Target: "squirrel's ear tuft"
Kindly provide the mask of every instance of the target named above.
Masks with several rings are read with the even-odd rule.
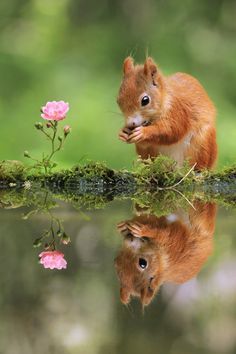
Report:
[[[150,57],[148,57],[145,62],[144,65],[144,74],[151,79],[152,79],[153,85],[157,86],[158,76],[158,69],[156,64],[152,58]]]
[[[127,305],[129,303],[130,297],[130,292],[126,289],[128,288],[122,288],[121,286],[120,291],[120,299],[123,304]]]
[[[124,75],[125,75],[131,72],[134,68],[134,62],[133,58],[129,56],[130,57],[128,57],[124,60],[123,67],[123,71]]]
[[[157,72],[157,66],[154,61],[151,57],[148,57],[145,62],[144,65],[144,74],[147,75],[155,75]]]
[[[154,291],[150,288],[146,289],[144,287],[141,291],[140,296],[141,302],[143,306],[145,306],[149,305],[152,300],[154,295]]]

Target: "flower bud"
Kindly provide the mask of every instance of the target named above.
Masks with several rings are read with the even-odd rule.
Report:
[[[24,151],[24,157],[30,158],[29,152],[28,151]]]
[[[57,232],[57,236],[60,237],[64,236],[63,235],[63,234],[59,229]]]
[[[71,127],[69,125],[65,125],[67,126],[64,126],[63,131],[64,129],[64,136],[66,137],[71,131]]]
[[[63,234],[61,240],[61,242],[65,245],[69,244],[71,241],[70,237],[64,233]]]
[[[33,244],[33,245],[35,248],[41,246],[42,244],[42,237],[36,239],[35,240]]]
[[[46,250],[50,249],[50,244],[46,243],[44,245],[44,249]]]
[[[43,124],[39,122],[35,123],[35,128],[38,130],[42,130],[43,128]]]
[[[53,125],[49,122],[47,122],[46,125],[47,128],[51,128],[52,126]]]

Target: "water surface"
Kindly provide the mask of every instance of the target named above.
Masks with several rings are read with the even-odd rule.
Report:
[[[50,213],[46,212],[38,212],[25,220],[21,217],[31,209],[17,205],[4,205],[0,212],[0,240],[1,282],[0,305],[1,316],[0,339],[0,353],[89,353],[124,353],[130,354],[169,353],[173,354],[196,353],[236,353],[236,264],[235,211],[219,207],[216,213],[214,204],[199,204],[184,211],[178,210],[165,216],[151,216],[145,211],[133,205],[130,200],[110,202],[103,210],[79,211],[69,204],[60,202],[58,207],[50,209]],[[33,247],[34,241],[51,228],[52,217],[58,218],[71,242],[66,245],[62,244],[59,237],[55,235],[55,247],[64,253],[68,269],[45,269],[39,262],[38,254],[43,250],[45,243],[51,243],[52,234],[44,239],[40,247]],[[186,240],[192,239],[192,243],[178,250],[178,255],[169,270],[162,274],[163,266],[155,275],[157,290],[150,280],[151,275],[146,272],[138,269],[138,260],[145,257],[150,267],[153,257],[160,257],[160,252],[165,253],[167,248],[160,244],[160,235],[170,235],[175,243],[182,231]],[[132,227],[136,223],[141,226],[151,226],[157,241],[155,245],[151,244],[150,238],[134,238],[129,228],[124,226],[125,222]],[[144,277],[148,282],[146,294],[147,306],[142,306],[139,298],[132,297],[132,293],[141,294]],[[123,302],[131,301],[126,306],[120,301],[120,284],[130,293],[123,297]],[[182,250],[187,261],[180,264]],[[132,255],[135,251],[137,263],[132,263]],[[171,278],[183,283],[177,285],[170,281]],[[148,286],[152,288],[152,294],[147,296]],[[57,220],[53,226],[56,234]],[[158,279],[164,283],[159,285]],[[177,241],[176,249],[180,246]],[[141,248],[146,247],[145,253]]]

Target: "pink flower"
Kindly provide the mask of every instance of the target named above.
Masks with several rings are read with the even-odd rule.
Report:
[[[40,260],[40,264],[41,264],[45,267],[43,268],[58,269],[66,269],[67,265],[67,261],[64,259],[64,255],[62,252],[56,251],[44,251],[39,254]]]
[[[63,101],[54,101],[50,102],[47,102],[46,105],[41,108],[42,112],[41,117],[46,120],[60,121],[61,120],[65,119],[67,113],[69,109],[69,104]]]

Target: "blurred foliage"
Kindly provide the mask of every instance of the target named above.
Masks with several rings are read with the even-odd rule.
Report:
[[[105,160],[109,166],[115,168],[130,167],[135,155],[134,148],[119,141],[117,137],[119,128],[123,125],[123,119],[116,104],[116,97],[121,78],[121,65],[125,56],[132,54],[137,61],[142,61],[147,53],[153,56],[166,74],[178,71],[188,72],[199,79],[206,88],[216,105],[218,112],[218,120],[219,166],[231,164],[234,160],[236,132],[235,126],[236,104],[236,42],[235,1],[231,0],[200,1],[186,0],[179,2],[172,0],[113,0],[102,0],[98,2],[94,0],[2,0],[0,4],[0,73],[1,77],[0,96],[1,136],[0,143],[0,159],[23,159],[23,150],[28,149],[39,156],[44,149],[44,140],[37,136],[32,124],[39,118],[39,109],[46,101],[63,99],[71,104],[71,109],[66,122],[72,126],[72,135],[65,150],[58,159],[61,167],[70,167],[82,158],[89,158],[95,160]]]

